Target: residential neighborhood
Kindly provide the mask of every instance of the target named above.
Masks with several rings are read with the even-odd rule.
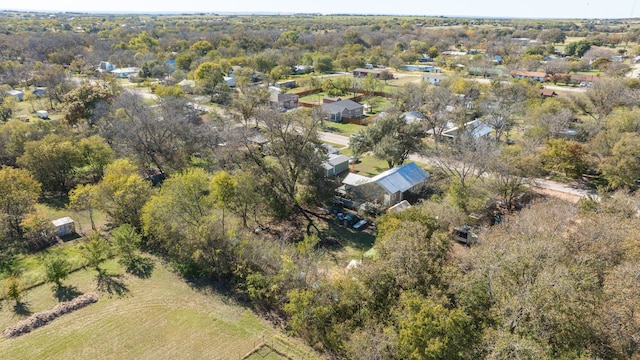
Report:
[[[115,3],[91,3],[105,12],[51,3],[51,9],[1,9],[0,14],[0,225],[0,358],[15,359],[623,359],[638,359],[640,283],[636,234],[640,228],[640,24],[634,14],[605,19],[597,16],[627,6],[612,3],[604,10],[597,1],[567,12],[565,3],[530,5],[477,3],[465,17],[426,13],[452,4],[394,3],[394,12],[377,12],[381,3],[358,4],[358,12],[344,4],[198,3],[188,0],[183,3],[157,3],[143,11],[132,10],[145,0],[117,9]],[[540,7],[546,16],[530,18]]]

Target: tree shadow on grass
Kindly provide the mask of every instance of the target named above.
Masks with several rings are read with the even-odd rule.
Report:
[[[100,292],[107,293],[111,296],[115,295],[119,297],[123,297],[130,292],[124,280],[124,275],[120,274],[109,274],[104,270],[99,271],[96,279],[97,281],[97,288]]]
[[[29,308],[29,302],[18,301],[14,304],[13,311],[16,315],[24,316],[28,316],[32,314],[32,312]]]
[[[19,264],[18,260],[14,254],[9,251],[2,250],[4,251],[0,251],[0,272],[5,274],[9,274],[17,272]]]
[[[67,286],[61,285],[54,287],[54,294],[58,301],[61,302],[65,301],[69,301],[83,294],[83,293],[78,290],[76,286]]]
[[[129,273],[137,277],[142,279],[146,279],[150,277],[155,267],[153,259],[147,257],[141,256],[136,256],[127,260],[125,263],[127,273]]]

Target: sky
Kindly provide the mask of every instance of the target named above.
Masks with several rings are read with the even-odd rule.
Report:
[[[4,10],[22,10],[56,12],[99,12],[160,13],[193,12],[219,13],[234,12],[251,13],[274,12],[278,13],[369,14],[447,16],[498,17],[533,18],[621,18],[640,17],[640,9],[636,6],[637,0],[546,0],[526,1],[508,0],[376,0],[357,1],[333,0],[186,0],[173,1],[152,0],[24,0],[11,2],[7,1],[0,8]]]

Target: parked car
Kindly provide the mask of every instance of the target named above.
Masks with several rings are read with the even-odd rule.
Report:
[[[358,230],[363,228],[367,225],[367,221],[366,219],[362,219],[353,225],[353,229],[354,229]]]
[[[343,225],[346,227],[350,227],[352,226],[360,220],[355,214],[349,213],[350,214],[346,214],[342,219]]]

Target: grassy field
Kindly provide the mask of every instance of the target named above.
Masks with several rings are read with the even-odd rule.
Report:
[[[40,120],[36,115],[35,111],[42,110],[47,110],[49,115],[49,120],[57,120],[59,121],[63,119],[63,115],[58,111],[50,109],[49,99],[43,97],[42,98],[38,98],[31,101],[26,101],[18,102],[13,109],[13,113],[12,118],[15,119],[27,118],[29,121],[36,120]]]
[[[323,131],[330,132],[346,136],[349,136],[353,134],[357,134],[366,129],[366,126],[359,125],[348,123],[338,123],[329,121],[325,121],[324,124]]]
[[[330,269],[337,272],[343,271],[352,259],[358,260],[362,258],[363,254],[373,247],[375,240],[372,229],[368,228],[364,231],[344,227],[338,220],[333,217],[325,222],[319,223],[319,227],[322,233],[323,238],[330,237],[337,239],[338,243],[329,249],[328,255],[325,260]]]
[[[120,290],[112,293],[101,293],[101,299],[95,304],[59,318],[49,324],[30,333],[14,339],[0,339],[0,358],[7,359],[232,359],[241,359],[253,349],[265,342],[296,359],[321,359],[312,350],[296,340],[288,338],[250,310],[211,289],[191,287],[159,261],[155,259],[155,267],[149,278],[143,279],[127,275],[116,275],[111,278],[111,289]],[[0,309],[0,325],[3,329],[30,314],[50,308],[57,303],[50,286],[44,285],[32,289],[26,293],[19,308],[14,308],[14,303],[5,301]],[[96,290],[95,270],[83,270],[72,274],[64,283],[68,292],[76,295]],[[110,274],[123,274],[117,262],[111,260],[104,265]]]
[[[358,174],[365,176],[372,177],[381,173],[389,169],[388,165],[385,160],[381,160],[368,153],[367,156],[360,156],[359,162],[355,165],[355,169]],[[352,151],[348,148],[340,151],[340,153],[350,157],[352,156]]]

